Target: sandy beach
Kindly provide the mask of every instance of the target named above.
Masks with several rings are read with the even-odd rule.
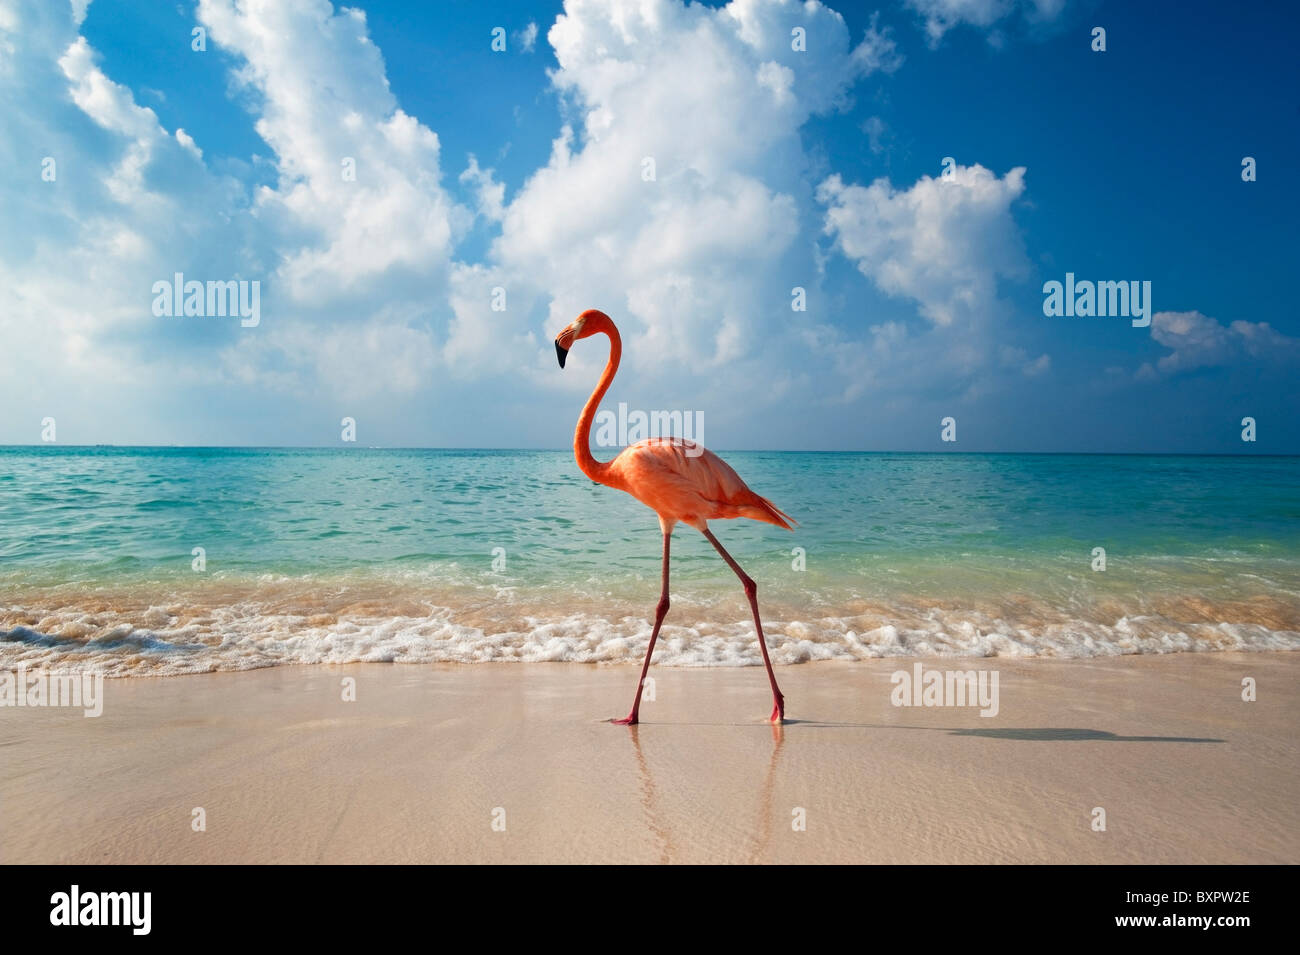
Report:
[[[1295,729],[1300,712],[1300,656],[1285,653],[1187,654],[1076,660],[928,660],[925,666],[994,669],[1000,676],[1000,712],[988,719],[972,708],[894,707],[890,675],[913,660],[780,667],[790,721],[778,729],[762,721],[770,702],[760,669],[655,668],[656,699],[643,704],[641,727],[624,729],[603,721],[625,712],[635,676],[633,667],[553,664],[288,666],[238,673],[107,681],[101,718],[66,709],[0,709],[0,863],[724,862],[961,863],[1295,863],[1300,856],[1300,774]],[[1241,681],[1257,680],[1258,701],[1242,702]],[[1092,831],[1095,807],[1106,809],[1106,832]],[[356,701],[342,701],[345,677],[356,679]],[[202,807],[207,831],[193,831],[194,809]]]

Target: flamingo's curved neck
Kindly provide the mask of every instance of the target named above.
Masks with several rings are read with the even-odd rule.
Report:
[[[584,474],[597,483],[612,484],[612,477],[609,473],[609,463],[596,460],[590,450],[590,431],[600,403],[608,390],[618,369],[621,356],[621,340],[617,329],[608,318],[599,315],[600,320],[596,330],[606,333],[610,340],[610,355],[603,373],[582,411],[576,426],[574,440],[574,453],[578,465]]]

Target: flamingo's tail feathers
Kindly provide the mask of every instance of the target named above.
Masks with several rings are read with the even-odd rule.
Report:
[[[799,523],[775,506],[771,501],[754,493],[752,499],[740,508],[742,516],[752,519],[776,525],[788,530],[792,530]]]

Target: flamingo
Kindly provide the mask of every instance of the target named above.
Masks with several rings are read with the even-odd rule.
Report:
[[[752,491],[727,463],[695,442],[675,437],[649,438],[626,448],[609,463],[594,459],[588,442],[595,414],[617,371],[621,356],[621,338],[612,320],[602,311],[590,308],[562,330],[554,341],[561,370],[573,342],[602,332],[610,338],[610,352],[606,367],[579,417],[574,436],[574,453],[578,467],[590,480],[628,493],[657,513],[662,534],[662,587],[649,644],[629,716],[612,722],[621,725],[637,725],[642,692],[660,628],[670,606],[669,591],[670,539],[678,521],[700,531],[740,580],[749,603],[774,700],[770,723],[781,723],[784,719],[784,698],[777,683],[766,646],[757,601],[757,586],[708,528],[708,520],[747,518],[793,530],[793,520],[770,501]]]

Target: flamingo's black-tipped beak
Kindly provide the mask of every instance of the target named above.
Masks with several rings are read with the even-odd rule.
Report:
[[[564,368],[568,351],[569,350],[562,346],[558,340],[556,340],[555,345],[558,361],[560,368]]]

